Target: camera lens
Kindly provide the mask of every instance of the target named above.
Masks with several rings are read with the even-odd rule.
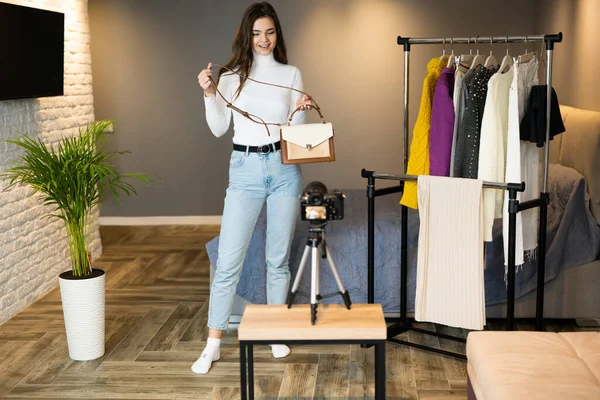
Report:
[[[304,190],[306,194],[307,192],[308,198],[308,203],[314,206],[319,206],[323,204],[324,195],[327,193],[327,187],[321,182],[317,181],[313,181],[308,184]]]

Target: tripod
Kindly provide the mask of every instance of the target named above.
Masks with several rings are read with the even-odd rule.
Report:
[[[347,309],[351,309],[351,301],[348,291],[344,288],[338,273],[334,262],[328,250],[324,234],[324,228],[328,222],[314,221],[310,221],[309,231],[309,235],[305,249],[303,253],[298,271],[291,290],[288,295],[287,304],[290,309],[298,289],[299,285],[310,252],[312,256],[311,281],[311,324],[314,325],[316,320],[318,301],[325,298],[341,295]],[[327,258],[338,287],[339,292],[326,295],[321,295],[319,286],[319,266],[318,247],[320,243],[322,250],[322,258]]]

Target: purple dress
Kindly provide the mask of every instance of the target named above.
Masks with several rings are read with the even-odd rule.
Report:
[[[444,68],[441,73],[436,85],[432,105],[432,114],[431,119],[429,144],[430,150],[430,175],[441,176],[450,176],[450,165],[454,128],[454,124],[455,114],[453,101],[454,79],[454,69],[450,68]]]

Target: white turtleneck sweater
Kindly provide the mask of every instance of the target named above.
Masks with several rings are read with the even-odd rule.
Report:
[[[239,96],[233,99],[240,82],[240,76],[227,71],[221,76],[218,88],[226,99],[240,109],[261,118],[268,123],[287,123],[290,114],[296,107],[296,101],[303,95],[293,90],[265,85],[247,80]],[[233,143],[254,146],[267,144],[276,142],[280,140],[279,126],[268,125],[270,137],[264,125],[255,123],[239,113],[228,108],[225,102],[216,92],[212,97],[204,97],[207,122],[212,133],[217,137],[221,137],[228,131],[233,113],[234,129]],[[275,60],[273,54],[266,55],[260,55],[254,52],[253,64],[249,76],[258,81],[291,87],[299,90],[303,90],[302,76],[298,68],[290,65],[281,64]],[[298,111],[294,115],[291,125],[303,123],[305,118],[306,111]]]

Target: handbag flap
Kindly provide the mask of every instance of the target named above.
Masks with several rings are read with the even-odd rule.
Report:
[[[310,148],[315,147],[333,137],[333,129],[331,123],[315,123],[313,124],[301,124],[288,126],[286,125],[281,127],[281,136],[283,140],[304,148]]]

